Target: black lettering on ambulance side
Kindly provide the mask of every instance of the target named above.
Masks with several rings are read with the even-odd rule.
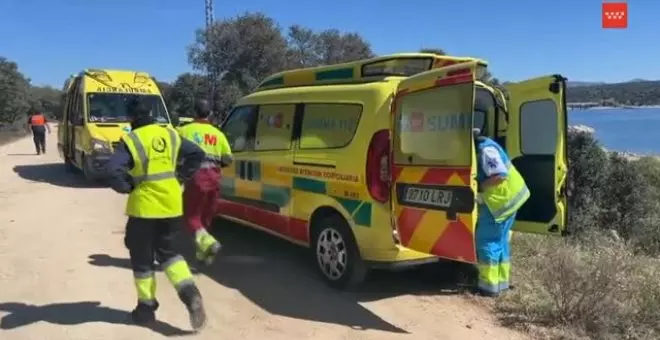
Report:
[[[98,92],[111,93],[132,93],[147,94],[151,93],[151,91],[147,89],[126,88],[124,87],[98,87],[97,90]]]

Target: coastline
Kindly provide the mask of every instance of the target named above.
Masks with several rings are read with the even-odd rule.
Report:
[[[660,105],[652,105],[630,106],[624,106],[626,105],[618,106],[603,106],[581,107],[571,105],[571,103],[567,103],[567,108],[568,106],[569,111],[585,111],[592,110],[596,111],[601,110],[626,110],[631,109],[629,110],[642,109],[660,109]]]
[[[602,149],[606,152],[610,154],[616,154],[630,161],[635,161],[643,158],[648,157],[654,158],[660,160],[660,155],[656,154],[647,154],[628,151],[614,150],[609,150],[603,146]],[[595,134],[595,129],[589,126],[581,124],[576,125],[568,125],[568,133],[578,133]]]

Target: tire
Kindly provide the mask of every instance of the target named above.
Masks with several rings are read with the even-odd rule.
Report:
[[[310,250],[312,255],[313,262],[322,280],[330,287],[341,290],[351,290],[356,288],[365,280],[368,270],[367,266],[362,259],[354,236],[347,222],[340,216],[336,214],[322,216],[312,226],[312,246]]]
[[[84,177],[88,182],[92,183],[96,183],[97,179],[89,168],[89,164],[85,155],[83,155],[82,158],[82,172]]]

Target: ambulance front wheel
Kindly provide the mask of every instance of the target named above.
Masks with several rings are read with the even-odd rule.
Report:
[[[318,218],[312,225],[312,250],[315,265],[325,283],[334,289],[346,290],[355,288],[363,282],[367,273],[367,266],[362,259],[354,236],[347,222],[339,214],[330,214]]]

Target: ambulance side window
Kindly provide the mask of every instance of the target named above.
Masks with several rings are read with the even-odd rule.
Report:
[[[558,124],[557,117],[557,108],[554,101],[549,99],[526,102],[520,106],[520,136],[521,150],[523,155],[554,155],[556,150]]]
[[[80,115],[76,112],[77,108],[77,102],[78,94],[80,86],[80,82],[79,78],[73,79],[73,83],[66,96],[67,100],[66,109],[69,122],[73,125],[81,125],[80,119]]]
[[[223,124],[221,129],[227,138],[233,153],[250,150],[253,148],[254,140],[254,129],[256,121],[256,115],[257,111],[255,106],[243,106],[234,108],[227,119]]]
[[[320,149],[343,148],[350,144],[356,132],[361,117],[362,109],[362,105],[358,104],[315,103],[313,104],[305,104],[300,135],[300,149]]]
[[[288,150],[291,148],[292,144],[293,125],[296,107],[296,104],[273,104],[271,105],[260,105],[258,115],[258,119],[256,125],[255,142],[254,151],[265,151]]]
[[[79,83],[74,90],[72,94],[73,98],[72,109],[71,113],[72,113],[73,124],[81,126],[84,124],[83,103],[82,105],[83,100],[82,95],[80,92],[80,88]]]

